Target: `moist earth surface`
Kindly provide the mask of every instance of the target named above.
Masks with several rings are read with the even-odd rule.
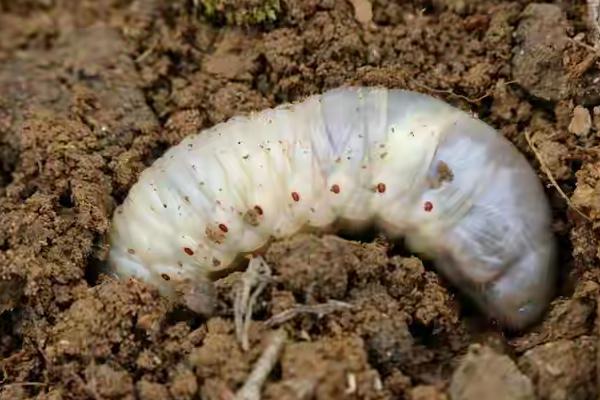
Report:
[[[82,0],[0,0],[0,399],[232,399],[248,379],[262,353],[273,347],[273,331],[287,335],[260,390],[262,399],[594,399],[599,397],[600,283],[600,38],[583,2],[531,3],[527,1],[465,0],[396,1],[380,0]],[[101,273],[111,215],[145,167],[184,137],[234,116],[304,98],[331,88],[349,84],[411,89],[434,95],[475,114],[499,130],[526,155],[544,183],[553,208],[554,228],[560,247],[558,295],[541,321],[523,332],[508,332],[484,318],[426,262],[406,252],[402,245],[376,236],[357,241],[328,234],[305,233],[271,244],[264,254],[272,277],[257,284],[264,289],[252,301],[252,318],[245,332],[248,346],[241,346],[236,333],[236,294],[250,276],[240,270],[222,279],[205,296],[213,312],[202,317],[162,298],[154,288],[133,280],[119,280]]]

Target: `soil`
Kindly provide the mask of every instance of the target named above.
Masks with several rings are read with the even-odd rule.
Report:
[[[304,312],[278,325],[289,335],[279,358],[261,390],[263,399],[596,399],[600,394],[600,230],[600,75],[598,39],[587,26],[585,2],[556,1],[550,4],[492,0],[351,0],[243,0],[237,1],[167,0],[0,0],[0,399],[232,399],[269,343],[271,329],[264,322],[284,310],[336,300],[351,305],[317,315]],[[345,84],[381,85],[427,92],[475,113],[502,132],[530,159],[546,186],[554,211],[554,228],[560,244],[560,283],[557,296],[543,320],[525,332],[507,332],[485,319],[426,263],[380,237],[359,242],[330,235],[303,234],[271,245],[265,256],[274,276],[255,304],[247,352],[237,343],[233,314],[233,292],[240,272],[217,282],[218,303],[211,318],[202,318],[160,297],[154,288],[136,281],[119,281],[98,272],[106,253],[105,239],[112,212],[145,167],[185,136],[235,115],[279,104]]]

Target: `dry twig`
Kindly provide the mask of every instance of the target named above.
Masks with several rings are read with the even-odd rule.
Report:
[[[268,376],[278,361],[280,354],[285,342],[287,335],[284,330],[278,330],[273,333],[264,351],[258,360],[243,386],[235,395],[235,400],[260,400],[260,395],[261,389]]]
[[[262,257],[255,257],[250,260],[247,270],[242,275],[240,284],[237,286],[234,307],[234,317],[236,336],[242,348],[245,352],[249,349],[248,332],[252,316],[253,307],[258,297],[270,281],[271,275],[270,267]]]

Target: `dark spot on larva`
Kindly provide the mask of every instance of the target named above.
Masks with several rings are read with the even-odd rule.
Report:
[[[222,188],[218,188],[218,191],[221,192],[222,192],[223,189]]]
[[[388,155],[388,152],[383,152],[385,153],[380,154],[380,158],[383,159]]]
[[[177,265],[182,268],[183,267],[183,263],[181,261],[177,261]]]
[[[376,191],[380,193],[384,193],[386,190],[386,185],[383,183],[378,183],[376,187]]]
[[[165,208],[167,208],[167,204],[164,204],[163,202],[163,208],[167,209]]]
[[[361,168],[363,169],[367,169],[367,165],[362,165]]]
[[[409,134],[411,137],[414,137],[414,132],[412,131],[410,131]]]
[[[385,146],[385,144],[380,144],[379,147],[383,149]]]
[[[123,214],[123,210],[121,209],[120,208],[117,212],[117,214],[120,214],[118,215]]]
[[[340,186],[337,184],[333,184],[330,189],[330,191],[336,194],[340,193]]]
[[[206,183],[203,181],[202,180],[199,184],[201,185],[199,186],[202,186]]]
[[[292,199],[296,202],[298,202],[300,200],[300,196],[299,193],[295,192],[292,192],[291,195]]]
[[[255,208],[247,210],[243,217],[244,222],[252,226],[258,226],[260,223],[260,217],[262,214],[262,209],[260,214]]]
[[[255,204],[254,209],[259,215],[263,215],[263,211],[261,207],[257,205],[256,206]]]
[[[454,177],[452,169],[445,162],[440,160],[437,165],[437,173],[441,182],[446,181],[450,182],[452,181]]]
[[[193,148],[193,144],[191,143],[187,145],[189,149],[190,148]]]
[[[311,207],[310,210],[311,212],[315,213],[316,212],[315,208]]]
[[[192,256],[194,253],[192,249],[188,247],[184,247],[183,249],[184,251],[187,255]]]
[[[226,233],[228,232],[228,228],[224,223],[223,225],[222,223],[218,225],[219,228],[222,232]]]
[[[164,281],[168,281],[170,280],[170,276],[165,273],[162,273],[161,275],[162,279],[166,280]]]
[[[237,144],[240,145],[243,143],[240,141],[238,141]]]
[[[135,254],[135,250],[131,248],[130,248],[126,251],[130,254],[133,255]]]
[[[219,259],[215,258],[213,258],[212,261],[213,266],[216,267],[217,267],[221,265],[221,261]]]
[[[249,158],[249,154],[247,154],[242,157],[245,161],[246,160]]]
[[[225,233],[218,228],[210,225],[206,227],[205,232],[207,238],[213,242],[218,244],[222,244],[225,238]]]
[[[187,201],[185,202],[190,203],[190,200],[188,196],[184,196],[184,201]]]
[[[441,187],[444,182],[451,182],[454,177],[453,172],[447,164],[443,161],[439,161],[436,166],[435,176],[431,177],[428,177],[429,188],[436,189]]]
[[[393,127],[391,127],[391,132],[394,133],[395,133],[395,128]]]
[[[433,205],[430,201],[426,201],[424,204],[424,211],[427,212],[431,212],[433,209]]]

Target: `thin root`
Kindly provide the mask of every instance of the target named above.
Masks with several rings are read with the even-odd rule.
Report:
[[[255,257],[250,260],[248,267],[241,277],[241,281],[236,290],[234,309],[234,316],[236,335],[238,341],[245,352],[249,349],[248,331],[251,321],[253,308],[259,296],[270,281],[271,275],[270,267],[262,257]]]
[[[566,202],[568,206],[589,222],[592,222],[591,218],[585,214],[575,206],[573,204],[569,198],[558,184],[556,180],[547,166],[542,156],[539,151],[532,142],[530,134],[528,131],[525,131],[525,137],[529,147],[530,147],[539,163],[542,170],[544,172],[551,183]]]
[[[487,91],[482,95],[476,98],[472,98],[456,93],[450,89],[438,89],[430,87],[426,85],[413,80],[413,82],[415,85],[432,93],[445,94],[461,99],[471,104],[478,104],[484,99],[492,95],[494,88],[492,88]],[[509,85],[515,83],[519,83],[515,80],[502,83],[503,86]]]
[[[15,382],[13,383],[4,384],[3,383],[2,388],[18,387],[45,387],[49,385],[43,382]]]
[[[292,319],[301,314],[316,314],[319,318],[325,315],[341,309],[349,309],[353,307],[351,304],[334,300],[330,300],[326,303],[313,305],[299,305],[277,314],[266,321],[265,324],[270,327],[282,324]]]
[[[268,376],[278,361],[287,336],[284,330],[278,330],[273,333],[263,353],[256,363],[252,371],[244,384],[236,394],[234,400],[260,400],[260,396],[261,389]]]
[[[574,38],[568,38],[569,42],[581,47],[596,55],[600,55],[600,51],[594,47],[582,41],[573,39]]]

